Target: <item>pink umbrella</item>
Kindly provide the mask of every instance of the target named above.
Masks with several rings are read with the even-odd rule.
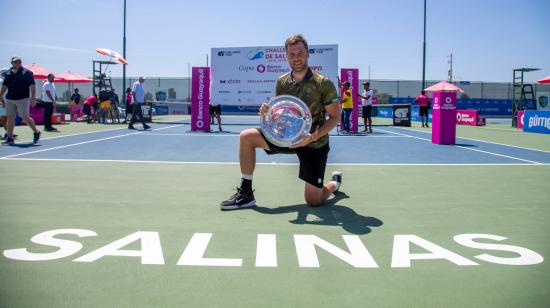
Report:
[[[56,75],[56,79],[57,78],[61,79],[58,82],[80,83],[88,83],[93,81],[93,80],[89,78],[79,74],[71,72],[72,71],[67,71],[67,72]]]
[[[547,76],[537,81],[538,83],[543,84],[550,84],[550,75],[548,76]]]
[[[97,48],[96,51],[101,54],[110,56],[112,58],[116,58],[120,63],[124,64],[128,64],[127,60],[122,57],[118,52],[109,49],[103,48]]]
[[[438,92],[442,91],[451,92],[455,92],[457,91],[461,93],[465,92],[460,88],[453,84],[445,81],[442,81],[438,83],[425,89],[424,90],[428,92]]]
[[[45,68],[38,65],[34,63],[31,64],[25,65],[24,66],[25,68],[33,72],[34,78],[37,79],[46,79],[49,74],[52,73],[52,72]]]

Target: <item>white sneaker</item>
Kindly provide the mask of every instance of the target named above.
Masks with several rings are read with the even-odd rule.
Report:
[[[338,192],[341,185],[342,181],[343,172],[337,171],[333,171],[331,177],[331,181],[334,181],[336,184],[336,189],[334,192],[334,193]]]

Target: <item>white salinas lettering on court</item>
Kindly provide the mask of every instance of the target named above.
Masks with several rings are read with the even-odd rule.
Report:
[[[316,246],[330,253],[354,267],[361,268],[377,268],[378,266],[360,239],[358,235],[344,235],[342,236],[350,252],[347,252],[332,244],[314,235],[294,235],[295,242],[299,265],[301,267],[320,267],[319,261],[317,257]]]
[[[221,266],[240,267],[242,264],[242,259],[211,258],[205,258],[204,254],[208,246],[210,240],[212,236],[212,233],[195,233],[191,239],[188,244],[176,265],[201,266]]]
[[[59,247],[58,251],[47,253],[35,253],[29,252],[26,248],[22,248],[6,250],[3,253],[6,258],[24,261],[43,261],[59,259],[72,255],[82,249],[83,245],[79,242],[54,238],[55,235],[68,234],[76,235],[80,237],[85,237],[96,236],[97,234],[93,231],[81,229],[59,229],[57,230],[53,230],[40,233],[31,238],[31,242],[42,245],[48,246]]]
[[[164,260],[158,232],[153,232],[139,231],[125,237],[100,248],[74,260],[74,262],[93,262],[105,256],[128,256],[141,257],[141,264],[164,264]],[[141,250],[124,250],[120,249],[138,240],[140,240],[141,244]]]
[[[498,241],[506,240],[507,238],[496,235],[486,234],[461,234],[455,236],[454,240],[461,245],[472,248],[489,250],[506,251],[517,253],[519,257],[508,258],[495,256],[487,254],[478,255],[473,257],[481,260],[493,263],[507,265],[532,265],[541,263],[545,260],[541,255],[531,250],[521,247],[511,245],[495,244],[483,243],[475,242],[474,239],[488,239]]]
[[[469,266],[478,265],[478,264],[455,253],[415,235],[395,235],[393,249],[391,267],[411,267],[411,260],[445,259],[460,266]],[[429,251],[429,253],[410,253],[410,242]]]
[[[356,268],[378,268],[377,264],[358,235],[342,235],[347,251],[315,235],[293,235],[299,267],[304,268],[319,268],[320,264],[317,254],[317,248],[321,249],[342,261]],[[141,264],[165,264],[160,239],[158,232],[138,231],[73,260],[75,262],[94,262],[105,256],[141,257]],[[411,260],[446,260],[460,266],[471,266],[479,264],[418,236],[414,235],[394,235],[391,268],[411,268]],[[31,238],[31,242],[40,245],[60,248],[54,252],[33,253],[26,248],[9,249],[3,251],[3,255],[9,259],[24,261],[44,261],[60,259],[76,254],[82,249],[83,244],[76,241],[55,238],[55,236],[64,235],[83,237],[97,236],[96,232],[83,229],[58,229],[39,233]],[[485,239],[497,241],[502,241],[508,239],[502,236],[487,234],[460,234],[453,237],[454,241],[463,246],[471,248],[498,251],[517,254],[519,256],[496,256],[488,254],[480,254],[473,257],[490,263],[504,265],[532,265],[544,262],[543,256],[529,249],[512,245],[481,243],[474,239]],[[213,233],[194,233],[176,264],[182,266],[231,267],[243,267],[243,258],[208,258],[204,257]],[[277,252],[277,236],[273,234],[258,234],[257,239],[255,267],[278,267]],[[122,248],[139,240],[142,247],[138,250],[123,250]],[[423,253],[411,253],[410,244],[412,243],[427,251]]]

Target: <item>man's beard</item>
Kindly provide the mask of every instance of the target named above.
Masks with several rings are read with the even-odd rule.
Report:
[[[295,72],[302,72],[306,70],[307,70],[308,66],[308,63],[306,62],[304,62],[303,65],[299,66],[292,66],[292,70]]]

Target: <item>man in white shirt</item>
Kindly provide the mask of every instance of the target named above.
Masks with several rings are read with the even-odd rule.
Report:
[[[45,131],[59,131],[51,125],[51,120],[53,113],[54,108],[56,104],[56,91],[54,81],[53,83],[55,77],[54,74],[50,73],[47,78],[47,81],[43,84],[42,89],[42,100],[44,107],[44,127]]]
[[[144,131],[151,128],[145,122],[142,112],[142,106],[146,103],[145,98],[145,94],[143,84],[145,80],[145,76],[139,76],[138,81],[135,82],[132,87],[133,103],[133,110],[132,117],[129,124],[128,129],[135,129],[133,126],[136,120],[136,117],[139,116],[141,120]]]
[[[361,98],[362,110],[362,115],[364,122],[364,132],[368,132],[372,133],[372,121],[371,117],[372,109],[372,101],[373,91],[369,88],[371,83],[367,82],[363,84],[364,86],[364,90],[362,94],[357,93],[357,96]]]

